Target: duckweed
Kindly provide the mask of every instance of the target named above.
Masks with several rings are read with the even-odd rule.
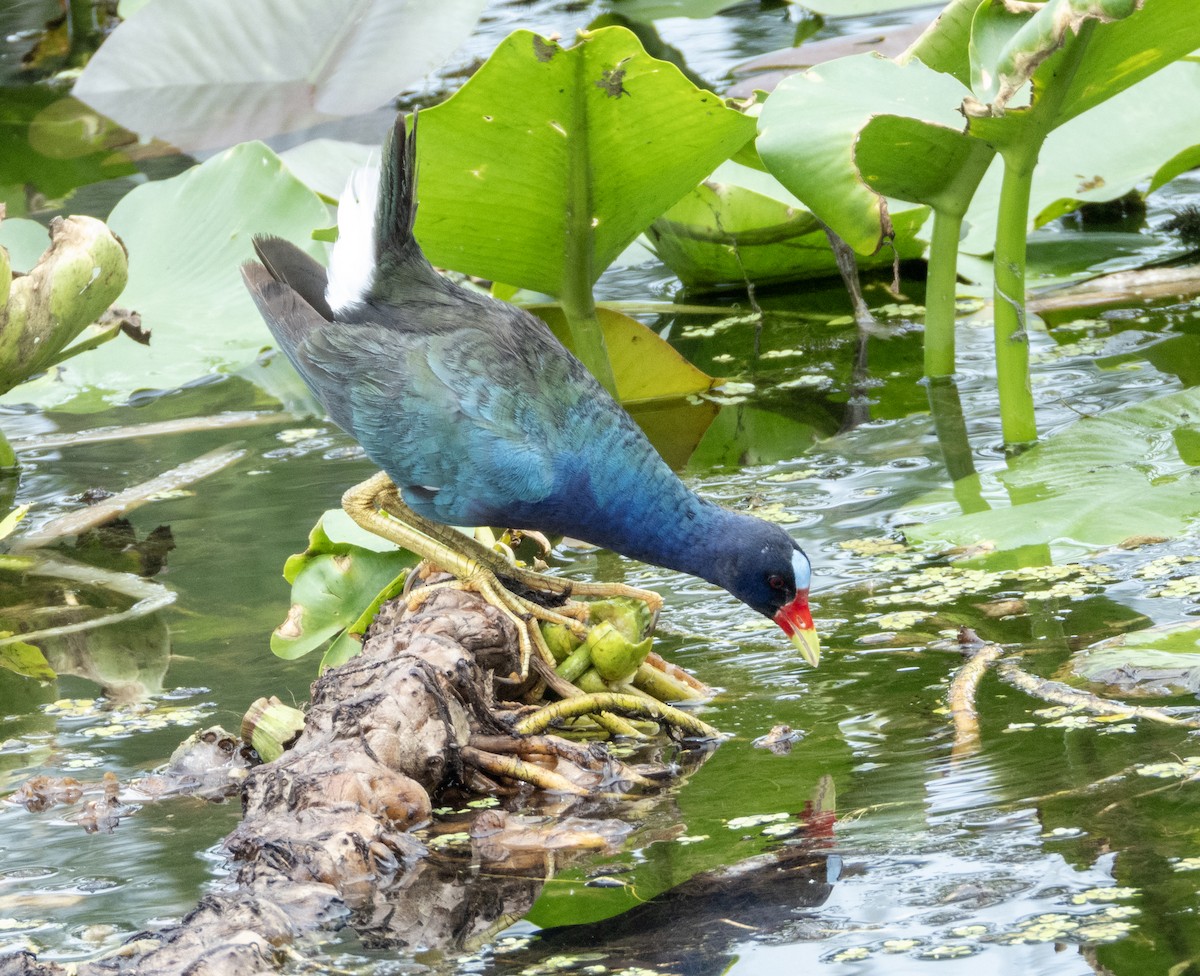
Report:
[[[945,944],[926,948],[917,954],[919,958],[932,959],[950,959],[967,957],[976,953],[979,949],[973,946],[961,944]]]
[[[1180,761],[1153,763],[1140,766],[1134,770],[1139,775],[1154,778],[1183,778],[1192,777],[1200,773],[1200,757],[1194,756],[1184,758]]]
[[[872,538],[868,537],[841,541],[836,545],[843,550],[864,556],[871,556],[886,553],[895,553],[908,551],[907,547],[902,543],[890,538],[882,537]]]
[[[1136,896],[1139,892],[1137,888],[1127,887],[1107,886],[1109,887],[1095,887],[1076,894],[1072,897],[1071,902],[1077,905],[1099,902],[1109,902],[1121,900]]]
[[[1145,579],[1152,580],[1164,578],[1171,575],[1181,565],[1200,561],[1200,557],[1190,556],[1169,555],[1161,557],[1150,562],[1136,571],[1135,576]]]
[[[882,630],[892,631],[908,629],[932,616],[932,612],[924,611],[900,611],[880,615],[872,621]]]
[[[453,832],[439,835],[428,840],[427,845],[433,848],[438,848],[469,845],[471,841],[470,833],[465,832]]]
[[[860,961],[869,958],[871,951],[867,946],[856,946],[839,951],[831,956],[827,957],[828,961],[833,962],[849,962]]]

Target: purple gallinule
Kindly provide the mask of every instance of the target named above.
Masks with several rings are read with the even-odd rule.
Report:
[[[416,128],[407,139],[402,114],[385,144],[377,186],[372,169],[356,171],[339,206],[339,236],[327,271],[319,263],[285,240],[266,236],[253,239],[258,259],[242,268],[246,284],[278,344],[332,417],[385,472],[346,492],[342,503],[357,522],[432,561],[500,607],[521,625],[524,670],[533,648],[549,657],[533,617],[579,627],[587,605],[563,601],[567,596],[633,593],[658,610],[659,595],[606,584],[577,584],[520,570],[448,525],[494,525],[529,528],[577,538],[645,562],[681,571],[715,583],[779,625],[811,665],[818,665],[819,647],[808,604],[811,563],[781,527],[697,497],[669,468],[629,416],[540,320],[522,309],[459,287],[433,270],[412,234],[416,210]],[[561,604],[556,610],[529,598],[530,591],[547,593]]]

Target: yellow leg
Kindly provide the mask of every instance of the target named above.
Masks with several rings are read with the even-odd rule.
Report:
[[[520,653],[520,681],[526,677],[534,650],[553,672],[555,662],[536,621],[564,624],[583,637],[588,605],[568,599],[573,594],[596,596],[626,596],[646,601],[655,621],[663,599],[657,594],[618,584],[574,583],[515,567],[498,554],[449,527],[424,519],[405,505],[390,478],[382,472],[346,491],[342,499],[343,508],[358,525],[411,551],[457,578],[452,586],[476,592],[504,613],[517,627]],[[502,576],[532,590],[548,593],[565,601],[558,607],[548,608],[510,591],[501,581]],[[423,601],[437,585],[413,594],[414,606]]]

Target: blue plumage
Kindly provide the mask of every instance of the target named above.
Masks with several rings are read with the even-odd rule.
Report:
[[[809,565],[801,550],[780,527],[724,509],[693,494],[667,466],[629,416],[538,319],[523,310],[458,287],[432,269],[411,234],[415,211],[415,137],[406,139],[402,116],[386,146],[374,225],[373,268],[353,270],[363,276],[361,288],[327,275],[321,266],[287,242],[269,237],[254,239],[260,261],[243,269],[247,285],[280,346],[339,426],[352,434],[399,488],[406,503],[421,516],[447,524],[520,526],[579,538],[641,560],[696,575],[725,588],[757,610],[776,619],[787,633],[804,632],[800,647],[815,664],[816,644],[807,605]],[[334,275],[343,274],[348,261],[334,253]],[[339,211],[342,233],[359,219]]]

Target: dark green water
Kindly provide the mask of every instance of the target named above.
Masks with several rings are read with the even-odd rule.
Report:
[[[657,965],[662,972],[1001,973],[1192,973],[1200,949],[1198,857],[1195,784],[1141,774],[1137,768],[1200,754],[1192,733],[1143,722],[1093,722],[1054,711],[989,676],[980,687],[981,748],[955,757],[945,689],[961,658],[952,638],[958,624],[1028,651],[1029,668],[1051,676],[1074,649],[1132,627],[1183,621],[1200,613],[1196,594],[1162,597],[1140,572],[1157,557],[1192,555],[1196,536],[1141,551],[1074,555],[1105,571],[1072,589],[1034,578],[953,578],[951,585],[923,597],[915,575],[928,565],[920,552],[872,550],[867,540],[895,539],[903,506],[948,483],[945,447],[938,439],[920,375],[921,334],[900,319],[861,349],[836,287],[759,295],[766,318],[713,329],[713,318],[658,320],[684,355],[710,371],[753,386],[726,398],[684,470],[702,492],[781,521],[809,552],[815,567],[814,608],[826,650],[820,671],[808,670],[774,629],[709,585],[600,553],[562,552],[559,571],[578,579],[621,579],[665,594],[663,653],[723,689],[702,715],[733,736],[703,766],[652,802],[592,810],[639,824],[619,854],[558,869],[524,920],[500,941],[459,951],[435,945],[425,952],[365,947],[347,933],[298,951],[319,967],[385,972],[445,971],[527,973]],[[266,643],[290,602],[280,570],[319,514],[373,469],[327,422],[283,417],[263,426],[54,449],[24,448],[19,484],[8,485],[36,525],[75,507],[83,490],[126,488],[211,449],[238,443],[247,453],[235,466],[131,514],[138,538],[169,524],[175,545],[159,578],[178,598],[148,625],[116,635],[138,651],[152,706],[141,711],[100,701],[97,682],[69,675],[42,689],[0,671],[0,773],[5,793],[36,772],[129,778],[161,764],[190,731],[216,722],[235,730],[246,705],[264,693],[304,701],[316,661],[279,662]],[[40,814],[0,806],[0,944],[30,944],[47,960],[89,959],[137,931],[181,917],[224,873],[219,840],[237,823],[238,805],[182,800],[144,807],[110,834],[87,835],[62,808]],[[1200,307],[1195,302],[1067,321],[1032,335],[1040,427],[1049,433],[1091,413],[1200,382]],[[723,887],[750,891],[749,914],[688,902],[645,943],[614,929],[560,939],[560,955],[520,940],[536,928],[598,921],[638,907],[661,892],[784,844],[812,855],[811,887],[774,896],[733,879]],[[9,413],[0,418],[10,438],[267,406],[245,380],[230,378],[93,416]],[[961,400],[974,463],[982,472],[1003,466],[991,379],[991,325],[982,320],[961,329]],[[747,17],[692,27],[697,61],[712,70],[741,54],[788,42],[786,18]],[[642,298],[671,290],[669,275],[655,264],[611,273],[601,285],[606,297]],[[787,756],[755,748],[751,741],[781,723],[805,733]],[[1028,596],[1027,613],[996,621],[980,605]],[[619,886],[589,885],[601,863]],[[574,12],[547,5],[538,10],[568,22]],[[465,873],[464,890],[489,884]],[[1185,185],[1171,202],[1195,198]]]

